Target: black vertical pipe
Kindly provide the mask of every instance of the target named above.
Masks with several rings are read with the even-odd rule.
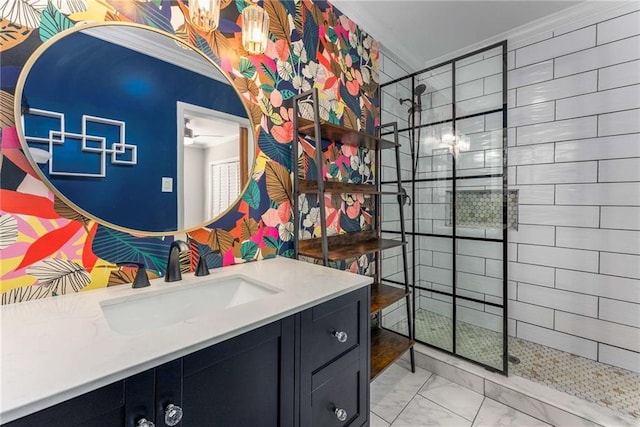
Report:
[[[299,229],[300,223],[299,202],[298,202],[300,193],[299,188],[298,151],[299,129],[299,122],[298,118],[299,112],[298,103],[301,97],[298,95],[293,98],[293,119],[294,133],[292,143],[292,163],[291,167],[293,171],[293,189],[292,193],[293,197],[292,204],[293,204],[294,242],[294,259],[299,259]]]
[[[416,227],[416,203],[417,205],[415,183],[417,172],[418,159],[416,154],[417,150],[415,149],[416,143],[415,139],[416,135],[415,124],[415,108],[412,103],[411,124],[411,141],[413,141],[410,147],[411,149],[411,171],[412,175],[411,204],[411,208],[412,216],[411,220],[412,238],[411,242],[412,246],[412,271],[411,286],[413,318],[414,320],[416,317],[416,291],[415,287],[416,281],[416,235],[415,231]],[[412,102],[415,102],[415,76],[411,76],[412,94]],[[416,334],[415,320],[409,325],[413,330],[409,337],[415,338]],[[413,346],[410,354],[413,356]],[[413,367],[413,358],[412,359],[412,369]]]
[[[317,191],[319,206],[321,229],[321,244],[323,256],[323,265],[328,267],[328,246],[326,220],[325,197],[323,168],[322,141],[321,127],[319,94],[317,88],[312,88],[312,96],[314,108],[315,150],[315,159],[317,170]]]
[[[502,172],[503,210],[503,373],[508,376],[508,258],[508,226],[509,222],[508,215],[508,161],[507,157],[508,151],[508,130],[507,115],[508,111],[507,78],[508,69],[507,64],[507,41],[502,41],[502,69],[503,83],[502,88],[503,92],[502,123],[502,138],[503,144],[502,148],[503,164]]]
[[[374,205],[375,213],[373,229],[377,231],[377,238],[382,238],[382,202],[381,187],[383,167],[382,166],[382,156],[381,149],[375,149],[375,156],[376,178],[376,186],[377,194],[370,196],[374,198]],[[375,268],[374,283],[381,284],[382,280],[382,251],[377,251],[375,254]],[[382,309],[375,314],[375,321],[378,327],[382,327]],[[381,125],[377,130],[377,136],[380,137],[382,128],[385,126]],[[381,99],[379,104],[381,107]]]
[[[457,135],[456,132],[456,92],[455,88],[456,82],[456,63],[454,59],[451,64],[452,70],[452,132],[454,146],[451,154],[452,162],[452,204],[451,208],[452,222],[452,324],[452,331],[453,335],[452,340],[452,352],[457,355],[457,308],[456,287],[457,283],[456,242],[456,227],[457,223],[456,212],[456,206],[457,188],[456,183],[457,179],[456,168],[456,152],[455,147]]]
[[[397,179],[397,200],[399,211],[401,235],[402,240],[405,244],[402,245],[403,270],[403,275],[405,292],[408,292],[405,298],[407,317],[408,334],[411,341],[414,341],[414,337],[415,329],[414,325],[415,313],[415,286],[410,286],[409,282],[408,263],[405,220],[404,211],[404,204],[405,198],[402,194],[400,147],[397,129],[397,122],[390,124],[393,127],[395,147],[394,149]],[[410,362],[412,372],[415,372],[415,357],[414,346],[410,347]],[[413,156],[411,159],[413,164]]]

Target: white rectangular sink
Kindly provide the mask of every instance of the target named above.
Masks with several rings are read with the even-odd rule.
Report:
[[[156,291],[147,292],[143,294],[105,300],[100,303],[103,312],[111,329],[125,335],[134,335],[216,312],[263,298],[277,293],[282,290],[259,283],[240,274],[201,282],[186,284]]]

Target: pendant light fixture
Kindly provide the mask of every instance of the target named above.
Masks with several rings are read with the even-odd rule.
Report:
[[[206,32],[211,32],[217,29],[219,23],[220,9],[220,0],[189,0],[190,21],[197,28]]]
[[[242,24],[242,40],[244,49],[250,54],[260,54],[265,52],[267,46],[269,26],[269,17],[267,12],[260,6],[254,4],[243,9],[242,14],[243,21]]]

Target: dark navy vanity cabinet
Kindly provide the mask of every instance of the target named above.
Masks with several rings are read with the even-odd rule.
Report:
[[[296,314],[125,379],[8,423],[6,427],[30,426],[153,427],[177,426],[188,427],[220,426],[227,427],[359,426],[368,425],[369,399],[369,288],[365,287]]]
[[[301,323],[300,342],[301,346],[300,417],[300,425],[306,427],[355,426],[368,425],[369,409],[369,287],[332,300],[300,313]]]

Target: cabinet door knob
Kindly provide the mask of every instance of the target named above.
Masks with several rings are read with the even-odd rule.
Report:
[[[348,339],[348,335],[346,332],[342,331],[334,331],[333,334],[340,343],[345,343]]]
[[[138,420],[136,424],[136,427],[155,427],[155,424],[145,418],[141,418],[143,419]]]
[[[336,416],[339,421],[343,422],[347,420],[348,415],[346,410],[341,408],[335,408],[334,412]]]
[[[181,420],[183,416],[183,412],[182,408],[176,405],[172,404],[168,404],[165,408],[165,424],[169,426],[176,426]]]

